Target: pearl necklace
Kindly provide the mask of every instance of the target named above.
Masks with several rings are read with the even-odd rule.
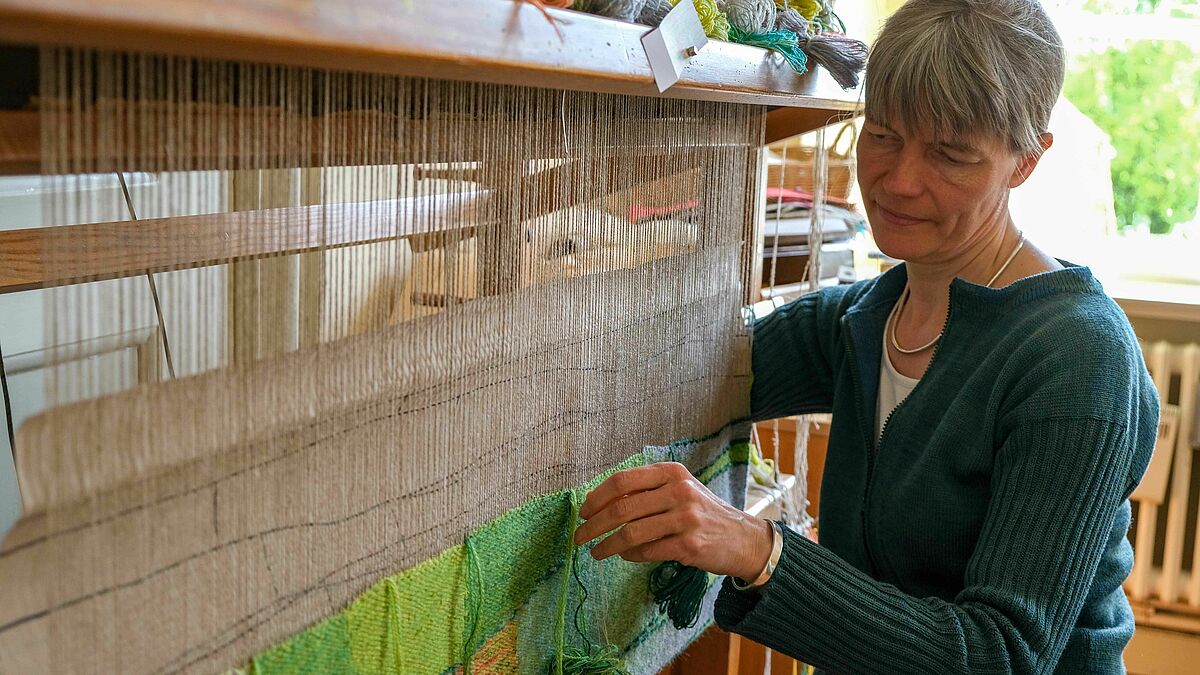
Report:
[[[896,337],[896,324],[898,324],[899,316],[907,302],[911,292],[907,282],[901,298],[893,307],[885,326],[885,332],[890,332],[891,345],[899,352],[903,354],[913,354],[921,352],[937,344],[942,336],[942,331],[926,344],[912,349],[906,349],[900,346]],[[1002,265],[987,283],[986,287],[991,287],[1012,262],[1023,247],[1025,240],[1024,232],[1021,232],[1016,246]]]

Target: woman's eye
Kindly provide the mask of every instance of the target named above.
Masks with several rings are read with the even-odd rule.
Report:
[[[953,165],[958,166],[963,165],[967,163],[966,161],[955,157],[951,155],[944,152],[939,152],[940,157],[946,162]]]

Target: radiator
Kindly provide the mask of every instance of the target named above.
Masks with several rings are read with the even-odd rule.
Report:
[[[1139,622],[1200,632],[1200,540],[1197,516],[1197,496],[1200,492],[1200,468],[1194,460],[1195,449],[1200,445],[1200,403],[1197,399],[1200,388],[1200,344],[1179,345],[1166,342],[1142,344],[1147,365],[1160,396],[1162,409],[1154,455],[1142,482],[1131,498],[1134,504],[1134,524],[1130,534],[1135,552],[1135,566],[1125,585],[1126,593],[1135,607]]]

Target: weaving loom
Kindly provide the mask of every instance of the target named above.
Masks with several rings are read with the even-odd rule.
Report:
[[[677,630],[646,592],[650,566],[594,559],[570,544],[578,504],[589,487],[619,468],[666,460],[683,462],[718,494],[740,505],[749,457],[749,338],[742,307],[758,298],[763,140],[816,128],[856,105],[817,71],[802,79],[762,49],[716,42],[692,59],[680,83],[659,96],[639,45],[640,26],[569,12],[493,0],[447,3],[316,0],[222,4],[220,21],[185,0],[142,0],[107,6],[75,0],[0,0],[0,38],[9,62],[35,61],[37,88],[19,109],[0,110],[0,173],[42,175],[42,222],[0,233],[0,292],[40,293],[47,354],[41,363],[47,409],[19,426],[14,445],[24,514],[0,547],[0,673],[294,672],[561,672],[565,653],[612,647],[630,672],[654,673],[704,630],[716,584],[699,623]],[[768,122],[765,105],[787,106]]]

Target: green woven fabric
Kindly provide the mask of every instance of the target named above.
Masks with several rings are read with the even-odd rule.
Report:
[[[296,636],[284,643],[268,650],[254,658],[249,669],[250,675],[262,675],[270,673],[322,674],[353,675],[357,673],[351,651],[348,621],[346,614],[339,614]]]
[[[249,667],[254,675],[302,673],[438,675],[462,668],[467,659],[471,673],[546,673],[557,663],[559,633],[566,647],[585,648],[590,644],[616,646],[631,672],[654,672],[710,624],[715,587],[711,589],[700,624],[686,631],[677,631],[658,612],[648,593],[648,577],[652,565],[630,563],[616,558],[600,563],[570,544],[572,503],[617,470],[665,460],[681,461],[717,493],[740,505],[745,486],[746,465],[749,458],[748,425],[731,426],[711,437],[660,447],[649,447],[577,488],[536,497],[471,533],[466,544],[456,546],[415,567],[379,581],[360,596],[347,609],[255,657]]]

